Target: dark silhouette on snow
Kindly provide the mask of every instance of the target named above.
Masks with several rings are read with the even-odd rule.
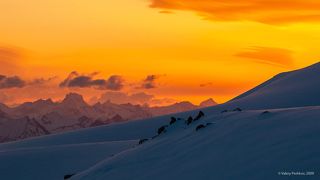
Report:
[[[214,124],[215,123],[206,123],[206,127],[207,126]]]
[[[69,174],[64,176],[64,180],[68,180],[69,179],[76,174]]]
[[[261,113],[262,115],[266,114],[270,114],[270,111],[265,111]]]
[[[195,119],[193,120],[196,121],[203,117],[204,115],[205,114],[201,111],[199,111],[199,112]]]
[[[140,139],[139,142],[139,144],[142,144],[146,142],[147,141],[149,140],[147,139]]]
[[[239,111],[239,112],[243,110],[239,108],[237,108],[232,111]]]
[[[198,125],[196,128],[196,132],[197,131],[201,129],[207,127],[205,125],[201,124],[202,125]]]
[[[225,110],[221,111],[221,113],[225,113],[229,111],[228,110]]]
[[[193,122],[193,118],[190,116],[189,116],[186,122],[187,124],[188,125],[192,123]]]
[[[161,126],[158,130],[158,135],[159,135],[165,132],[167,125],[163,125],[165,126]]]
[[[175,117],[171,117],[170,125],[174,124],[177,120]]]

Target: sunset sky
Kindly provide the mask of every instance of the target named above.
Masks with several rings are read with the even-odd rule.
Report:
[[[156,105],[168,104],[177,101],[186,100],[197,103],[210,97],[222,103],[281,72],[300,68],[317,62],[320,54],[320,2],[316,0],[168,0],[118,0],[114,1],[98,0],[0,0],[0,102],[14,104],[41,98],[52,98],[56,100],[63,98],[64,94],[71,91],[81,93],[92,103],[107,97],[120,97],[131,101]]]

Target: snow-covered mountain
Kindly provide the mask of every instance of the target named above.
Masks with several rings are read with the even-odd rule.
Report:
[[[69,93],[61,102],[54,102],[50,99],[24,103],[14,108],[10,108],[3,106],[0,110],[0,142],[10,141],[19,139],[48,134],[62,132],[106,124],[116,121],[124,121],[151,117],[150,113],[146,111],[141,107],[127,105],[123,108],[119,105],[113,105],[120,107],[117,109],[109,109],[109,105],[104,104],[102,105],[103,109],[99,109],[98,106],[91,106],[86,103],[81,95],[73,93]]]
[[[169,180],[182,179],[186,180],[203,179],[257,179],[261,180],[278,179],[284,179],[279,173],[284,172],[300,172],[304,173],[311,172],[317,173],[320,158],[317,154],[320,152],[320,148],[317,144],[319,137],[320,123],[318,118],[320,114],[320,107],[310,107],[293,109],[271,110],[268,114],[258,110],[242,112],[215,113],[208,111],[204,112],[206,116],[199,120],[188,125],[182,120],[169,126],[169,119],[164,121],[162,125],[168,125],[166,132],[152,139],[152,136],[144,136],[150,140],[142,144],[119,153],[115,156],[109,157],[82,172],[76,173],[72,180],[90,180],[94,179],[99,180],[107,179],[118,180],[129,180],[133,178],[139,180],[147,180],[151,179],[158,180],[166,179]],[[318,174],[314,177],[308,177],[311,179],[320,179]]]
[[[44,100],[40,99],[34,102],[28,102],[21,104],[21,105],[14,108],[12,108],[6,111],[14,118],[20,118],[26,116],[33,118],[38,118],[50,112],[57,104],[56,104],[50,99]]]
[[[14,108],[10,108],[3,104],[0,104],[0,142],[10,141],[36,136],[62,132],[84,128],[98,126],[116,122],[149,118],[155,116],[174,113],[196,109],[199,107],[188,102],[177,103],[169,106],[159,107],[148,107],[130,104],[115,104],[110,102],[98,103],[92,106],[86,103],[81,95],[74,93],[70,93],[60,102],[54,102],[50,99],[44,100],[41,99],[34,102],[26,102]],[[44,130],[39,132],[39,125]],[[28,119],[33,121],[27,121]]]
[[[50,134],[50,132],[36,120],[34,118],[24,117],[25,118],[15,119],[8,119],[0,125],[2,126],[0,127],[4,127],[6,128],[1,128],[0,137],[0,142],[12,141],[13,140],[24,139],[30,137],[44,135]]]
[[[235,98],[226,104],[231,105],[236,105],[245,108],[255,109],[276,108],[300,107],[307,106],[315,106],[320,105],[320,94],[319,96],[320,88],[320,62],[313,65],[302,69],[289,72],[282,73],[277,75],[271,79],[254,88],[243,94]]]
[[[199,106],[203,108],[206,107],[214,106],[218,104],[219,103],[215,102],[212,98],[210,98],[206,100],[202,102],[201,102]]]
[[[152,180],[169,180],[182,179],[186,180],[203,179],[256,179],[263,180],[292,178],[293,175],[308,179],[319,179],[320,149],[318,143],[320,136],[320,104],[318,91],[309,90],[310,84],[315,83],[313,88],[318,89],[320,69],[318,64],[304,69],[290,72],[285,76],[280,75],[225,104],[191,111],[141,120],[116,123],[103,126],[64,133],[33,138],[15,142],[0,144],[0,177],[4,179],[40,179],[55,180],[71,176],[71,180],[102,180],[106,179],[119,180]],[[305,81],[300,84],[295,81]],[[284,175],[290,173],[291,177]],[[263,99],[266,95],[269,99]]]
[[[158,107],[152,107],[148,108],[150,112],[156,116],[167,114],[171,114],[186,111],[188,111],[200,108],[200,107],[193,104],[187,101],[183,101],[183,102],[176,103],[172,105],[168,106]]]

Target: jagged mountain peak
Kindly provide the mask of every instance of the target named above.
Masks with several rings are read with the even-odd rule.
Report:
[[[75,93],[72,92],[67,94],[66,95],[62,102],[60,103],[63,104],[72,104],[87,105],[87,104],[84,100],[82,95]]]

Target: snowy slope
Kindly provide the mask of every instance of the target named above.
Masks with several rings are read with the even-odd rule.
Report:
[[[126,123],[120,123],[70,132],[39,137],[14,142],[4,143],[0,144],[0,179],[25,180],[33,180],[41,179],[52,180],[63,179],[63,175],[81,172],[98,162],[106,158],[133,147],[138,144],[139,139],[153,136],[157,129],[163,122],[163,117],[159,117],[148,120],[131,121]]]
[[[320,63],[300,70],[280,74],[270,80],[227,103],[213,107],[203,109],[207,117],[190,125],[186,125],[184,121],[180,121],[168,128],[166,133],[139,146],[119,154],[104,161],[73,177],[73,179],[104,179],[123,180],[135,178],[141,180],[156,179],[182,179],[186,180],[201,179],[283,179],[277,172],[290,171],[304,172],[309,171],[317,173],[320,159],[317,155],[320,151],[318,143],[320,128],[320,122],[318,118],[320,114],[320,106],[312,106],[320,104],[320,85]],[[200,124],[206,125],[206,123],[213,123],[202,130],[196,131],[196,127]],[[184,117],[194,114],[196,112],[188,112],[178,115]],[[319,179],[319,173],[309,179]],[[244,111],[233,111],[237,107],[244,109]],[[164,124],[168,124],[169,119],[164,118]],[[229,110],[222,114],[221,110]],[[284,109],[288,107],[295,107],[297,108]]]
[[[320,105],[320,62],[313,65],[299,70],[283,73],[280,74],[262,84],[243,94],[235,98],[231,101],[224,105],[231,106],[229,105],[237,106],[249,109],[281,108],[295,107],[312,106]]]
[[[91,143],[111,141],[136,140],[145,137],[151,137],[156,131],[158,127],[163,123],[165,119],[169,119],[168,115],[163,117],[158,117],[150,119],[133,121],[118,123],[97,127],[84,129],[76,131],[50,135],[40,137],[36,137],[28,139],[15,142],[11,142],[5,143],[0,144],[0,151],[2,150],[20,148],[25,148],[38,147],[60,145],[74,144],[85,143]]]
[[[205,118],[198,121],[188,126],[182,121],[177,122],[169,127],[166,133],[135,148],[128,150],[113,157],[108,158],[104,161],[73,177],[72,180],[101,180],[105,179],[120,180],[130,180],[133,178],[139,180],[161,180],[166,179],[170,180],[179,179],[187,180],[204,179],[280,179],[284,177],[278,176],[278,172],[283,171],[310,171],[319,172],[320,155],[319,157],[320,148],[319,141],[320,123],[319,119],[320,115],[320,107],[309,107],[307,108],[273,110],[268,113],[263,114],[263,111],[254,111],[219,113],[208,114]],[[198,124],[214,123],[205,128],[197,131],[195,130]],[[320,178],[319,174],[311,178],[315,179]]]
[[[55,146],[48,146],[33,148],[25,148],[9,150],[0,150],[0,179],[9,180],[56,180],[63,179],[64,175],[76,173],[89,167],[100,161],[100,160],[111,156],[131,147],[138,142],[135,141],[118,141],[113,142],[93,143],[74,144]]]

